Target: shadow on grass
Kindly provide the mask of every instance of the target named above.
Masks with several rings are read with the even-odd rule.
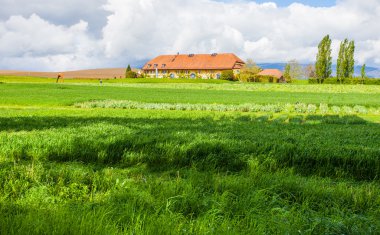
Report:
[[[123,125],[127,123],[149,123],[153,124],[157,121],[158,123],[174,120],[177,122],[188,122],[190,119],[150,119],[111,117],[87,118],[83,117],[10,117],[0,117],[0,131],[28,131],[61,128],[86,125],[103,122],[113,124],[119,124]],[[358,124],[371,124],[362,118],[355,115],[349,115],[341,117],[338,115],[315,115],[303,116],[301,115],[288,117],[287,115],[284,115],[271,119],[271,115],[261,115],[256,117],[246,116],[239,116],[232,119],[230,118],[224,118],[224,121],[234,121],[229,124],[236,122],[268,123],[279,124],[345,124],[349,125]],[[198,120],[203,122],[206,121],[212,123],[216,123],[212,118],[198,118]],[[380,124],[375,123],[371,123],[376,126]]]
[[[37,142],[20,141],[33,137],[10,136],[4,144],[7,148],[0,150],[4,154],[17,159],[36,159],[63,162],[74,161],[124,167],[146,164],[151,171],[158,171],[188,167],[195,167],[200,170],[207,171],[213,170],[238,172],[247,169],[249,160],[254,160],[264,165],[272,161],[267,170],[286,168],[293,168],[298,174],[331,177],[343,177],[364,180],[376,179],[380,174],[380,149],[378,143],[380,136],[380,124],[369,123],[357,116],[320,116],[314,115],[304,118],[300,116],[293,118],[279,117],[279,120],[270,120],[270,116],[223,118],[217,121],[211,118],[162,118],[158,119],[110,117],[102,118],[67,117],[32,117],[0,118],[0,130],[5,132],[20,131],[42,131]],[[69,134],[65,133],[69,129]]]

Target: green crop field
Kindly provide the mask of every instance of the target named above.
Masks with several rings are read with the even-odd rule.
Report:
[[[0,234],[380,234],[380,87],[359,85],[245,84],[226,82],[213,82],[150,80],[128,80],[104,81],[101,86],[98,81],[74,80],[57,85],[53,79],[34,78],[0,77]]]

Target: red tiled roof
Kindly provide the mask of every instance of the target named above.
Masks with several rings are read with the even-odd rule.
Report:
[[[280,78],[284,75],[283,74],[280,70],[276,69],[265,69],[259,73],[258,74],[258,75],[265,76],[272,76],[276,78]]]
[[[231,53],[224,54],[200,54],[182,55],[163,55],[159,56],[148,62],[143,66],[142,70],[155,70],[156,67],[161,70],[215,70],[240,69],[244,65],[244,61],[243,61],[235,55]]]

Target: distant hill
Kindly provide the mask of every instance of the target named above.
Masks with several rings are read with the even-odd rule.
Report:
[[[270,69],[270,68],[274,69],[278,69],[282,71],[284,71],[286,64],[287,63],[259,63],[258,66],[259,66],[263,69]],[[375,78],[380,78],[380,68],[372,67],[366,67],[366,73],[368,77]],[[360,76],[361,74],[361,66],[355,66],[355,76]],[[332,68],[333,72],[333,76],[337,75],[336,74],[336,65],[333,65]],[[309,64],[301,64],[301,66],[305,67]]]

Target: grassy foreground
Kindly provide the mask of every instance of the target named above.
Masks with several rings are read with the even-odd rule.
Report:
[[[380,125],[377,111],[366,113],[311,113],[265,110],[250,112],[230,109],[226,111],[153,109],[147,104],[144,108],[130,109],[102,106],[95,108],[72,105],[93,100],[130,100],[141,103],[148,102],[166,103],[239,105],[247,103],[278,104],[290,103],[295,107],[300,99],[310,99],[309,105],[324,103],[329,106],[360,105],[369,110],[380,107],[377,90],[370,92],[332,92],[329,87],[323,92],[259,91],[251,91],[241,87],[231,90],[228,83],[209,90],[198,86],[186,90],[170,85],[139,87],[122,86],[98,87],[82,85],[59,85],[65,89],[49,84],[0,84],[0,234],[253,234],[380,234],[380,228]],[[274,102],[270,97],[277,96],[286,99]]]

